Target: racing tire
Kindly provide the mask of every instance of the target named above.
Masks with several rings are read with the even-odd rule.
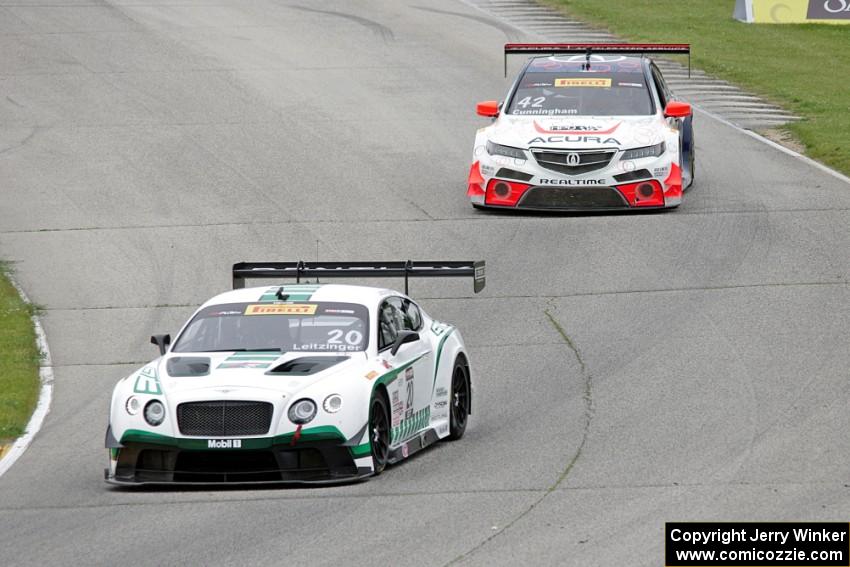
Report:
[[[689,182],[686,189],[690,189],[693,185],[695,180],[695,149],[692,147],[690,161],[689,159],[690,178]]]
[[[384,395],[378,393],[373,399],[370,405],[369,418],[369,429],[371,453],[373,461],[373,472],[377,477],[386,467],[389,459],[390,429],[390,424],[388,408]]]
[[[686,120],[685,126],[688,133],[683,132],[681,146],[681,150],[685,150],[685,145],[687,145],[687,159],[682,161],[683,170],[682,174],[683,178],[683,192],[688,190],[693,185],[695,178],[695,150],[693,124],[693,117]],[[680,155],[684,155],[684,151],[680,151]]]
[[[455,362],[453,370],[450,397],[449,401],[450,405],[450,429],[448,439],[453,441],[459,439],[464,435],[468,422],[471,405],[471,386],[469,374],[469,369],[462,358],[458,358]]]

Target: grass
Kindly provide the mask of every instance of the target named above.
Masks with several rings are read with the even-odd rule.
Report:
[[[850,25],[788,24],[780,25],[740,23],[732,18],[735,0],[630,0],[623,2],[592,0],[538,0],[632,41],[645,42],[678,42],[691,43],[693,66],[737,84],[789,110],[805,120],[783,127],[805,146],[808,155],[846,174],[850,174],[850,51]]]
[[[41,354],[36,345],[35,334],[31,318],[37,308],[23,301],[8,279],[8,264],[0,263],[0,444],[10,441],[24,433],[26,425],[37,402],[40,385],[39,374],[39,365]]]

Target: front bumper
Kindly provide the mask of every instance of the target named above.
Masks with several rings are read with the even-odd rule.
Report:
[[[324,435],[325,438],[299,439],[285,438],[245,439],[231,447],[219,440],[183,439],[164,438],[160,439],[122,440],[119,447],[109,448],[110,463],[104,472],[105,481],[118,485],[174,485],[249,484],[324,484],[348,482],[365,478],[373,474],[369,444],[354,447],[346,443],[345,439]],[[211,443],[224,448],[204,448]]]
[[[492,164],[493,158],[483,158],[473,163],[469,173],[467,194],[472,204],[478,207],[540,211],[598,211],[654,209],[678,207],[682,200],[682,188],[681,171],[677,164],[661,159],[654,161],[645,160],[636,171],[619,171],[612,165],[598,172],[579,176],[562,175],[549,171],[542,172],[540,168],[529,161],[511,169]]]

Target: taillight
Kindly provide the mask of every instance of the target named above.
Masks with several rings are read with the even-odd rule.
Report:
[[[491,179],[487,186],[485,201],[486,205],[507,206],[515,206],[526,191],[531,185],[517,182],[498,179]]]

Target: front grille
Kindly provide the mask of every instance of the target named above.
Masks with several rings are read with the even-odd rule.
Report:
[[[572,150],[548,150],[531,148],[531,152],[540,166],[553,171],[570,175],[579,175],[602,169],[608,166],[617,151],[613,150],[592,150],[588,151]]]
[[[266,402],[244,401],[226,401],[195,402],[179,404],[177,408],[178,427],[182,435],[213,437],[260,435],[268,433],[270,428],[273,411],[273,404]]]
[[[616,189],[609,187],[545,187],[540,186],[529,188],[517,206],[521,208],[548,209],[563,209],[567,210],[584,209],[604,209],[627,208],[628,204]]]

